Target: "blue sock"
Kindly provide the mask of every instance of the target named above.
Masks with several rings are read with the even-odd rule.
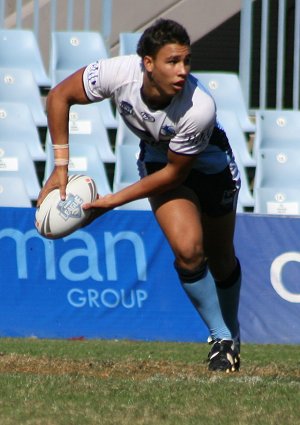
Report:
[[[206,264],[205,266],[196,272],[192,273],[186,270],[176,267],[183,288],[208,328],[211,336],[214,339],[220,338],[221,339],[232,339],[232,335],[223,318],[219,303],[219,299],[217,293],[215,283],[211,275],[208,271]]]
[[[219,302],[224,320],[227,326],[231,331],[234,338],[239,336],[239,330],[238,313],[239,301],[241,282],[241,269],[240,264],[237,258],[237,265],[231,276],[224,281],[216,281],[216,286]]]

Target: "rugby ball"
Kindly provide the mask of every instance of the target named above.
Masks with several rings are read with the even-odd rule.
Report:
[[[86,224],[90,217],[91,211],[82,209],[82,205],[93,201],[97,199],[97,189],[94,180],[87,176],[83,175],[73,175],[68,178],[66,190],[66,198],[63,202],[60,198],[59,189],[55,189],[48,194],[36,211],[35,218],[35,224],[36,228],[41,235],[50,239],[56,239],[65,237]]]

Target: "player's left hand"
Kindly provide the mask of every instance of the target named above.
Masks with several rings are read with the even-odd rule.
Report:
[[[109,203],[107,199],[105,199],[111,195],[102,196],[98,194],[96,200],[92,202],[88,203],[87,203],[82,206],[83,210],[88,210],[91,212],[90,217],[86,225],[90,224],[92,222],[96,219],[112,209],[112,207],[108,207]]]
[[[112,194],[108,194],[104,196],[102,196],[98,194],[96,200],[92,202],[84,204],[82,207],[84,210],[88,210],[92,208],[103,210],[102,213],[106,212],[111,209],[113,208],[112,201]],[[99,213],[100,214],[101,214],[100,210]]]

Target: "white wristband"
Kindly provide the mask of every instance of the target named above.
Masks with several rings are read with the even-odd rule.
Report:
[[[60,159],[55,159],[54,161],[54,165],[57,166],[64,166],[69,164],[69,160],[68,159],[58,158]]]
[[[52,148],[55,150],[62,149],[67,149],[69,148],[69,144],[52,144]]]

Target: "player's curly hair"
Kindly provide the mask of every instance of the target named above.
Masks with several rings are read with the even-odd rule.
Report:
[[[154,24],[146,29],[142,35],[138,43],[137,48],[137,54],[141,57],[150,56],[155,57],[157,53],[164,45],[168,44],[173,43],[190,46],[190,38],[185,28],[180,24],[172,20],[168,19],[158,19]]]

